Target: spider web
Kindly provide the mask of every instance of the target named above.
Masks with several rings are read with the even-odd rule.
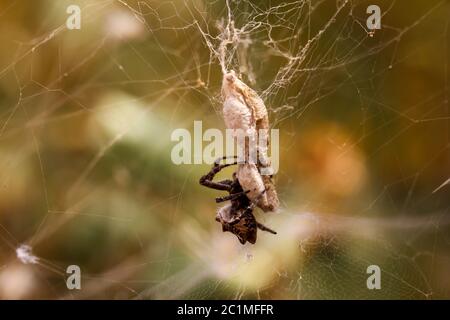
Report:
[[[133,299],[216,298],[314,299],[377,298],[423,299],[450,298],[449,252],[449,145],[448,74],[449,4],[445,1],[377,1],[382,13],[382,28],[373,32],[366,27],[368,1],[111,1],[5,2],[0,7],[2,29],[11,31],[1,35],[0,75],[0,298],[126,298]],[[263,98],[270,112],[271,127],[280,129],[281,155],[277,187],[284,208],[278,214],[257,214],[260,221],[278,231],[278,236],[259,233],[256,245],[241,246],[231,234],[223,234],[214,219],[216,193],[198,187],[198,178],[209,169],[206,165],[175,166],[170,159],[170,133],[177,128],[192,128],[194,120],[203,120],[203,128],[222,128],[220,89],[223,72],[233,70]],[[82,269],[82,290],[66,289],[66,267],[75,264]],[[82,7],[81,30],[66,29],[67,7],[73,3]],[[379,265],[382,272],[381,290],[368,290],[366,268],[371,265]]]

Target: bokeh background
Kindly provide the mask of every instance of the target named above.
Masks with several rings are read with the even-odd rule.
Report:
[[[450,299],[450,200],[449,57],[449,28],[450,6],[448,1],[187,1],[43,1],[0,1],[0,297],[4,299],[219,299],[375,299]],[[228,69],[236,70],[244,81],[262,95],[269,110],[272,127],[280,130],[280,169],[275,179],[282,204],[280,213],[256,213],[258,220],[278,231],[277,235],[259,233],[257,244],[241,246],[232,234],[223,232],[214,218],[217,207],[213,198],[222,194],[199,186],[198,178],[209,170],[209,165],[174,165],[169,157],[174,144],[169,137],[177,127],[193,131],[194,120],[203,120],[203,128],[225,129],[221,115],[220,89],[222,74],[220,62]],[[382,29],[372,33],[366,27],[366,7],[372,3],[381,6]],[[82,290],[66,289],[66,267],[78,264],[82,273]],[[81,30],[66,29],[67,7],[74,4],[81,8]],[[381,267],[381,290],[367,290],[368,265]],[[219,176],[230,177],[234,168],[230,168]]]

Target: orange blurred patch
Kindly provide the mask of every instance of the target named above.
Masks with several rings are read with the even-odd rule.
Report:
[[[337,124],[333,123],[326,123],[315,125],[313,129],[302,135],[300,142],[300,149],[301,153],[297,166],[299,172],[304,180],[306,177],[312,188],[316,191],[327,195],[341,197],[348,197],[360,191],[365,185],[367,178],[367,170],[364,156],[362,152],[355,143],[350,134]]]

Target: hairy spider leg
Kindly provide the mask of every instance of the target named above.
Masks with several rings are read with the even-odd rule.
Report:
[[[218,173],[224,168],[237,164],[237,156],[224,156],[215,160],[214,165],[208,173],[200,178],[199,183],[202,185],[213,189],[220,190],[230,191],[232,189],[232,185],[233,181],[229,180],[225,180],[217,182],[212,181],[217,173]],[[236,159],[232,163],[220,164],[221,160],[222,161],[231,158]]]
[[[277,232],[273,230],[258,222],[256,222],[257,224],[257,226],[260,230],[268,232],[273,234],[277,234]]]
[[[238,163],[237,158],[237,156],[235,155],[233,156],[226,156],[220,157],[215,160],[214,165],[217,166],[219,165],[221,161],[229,159],[235,159],[233,163],[228,164],[230,165],[233,165]]]
[[[218,197],[215,199],[217,204],[218,203],[224,202],[230,200],[234,200],[238,198],[243,195],[245,195],[251,191],[249,190],[245,191],[244,191],[228,195],[229,196]]]
[[[199,183],[204,186],[214,189],[219,190],[230,191],[232,187],[232,181],[230,180],[225,180],[218,182],[211,181],[215,178],[213,177],[224,168],[229,166],[233,164],[225,164],[223,165],[214,165],[210,171],[205,175],[200,178]]]

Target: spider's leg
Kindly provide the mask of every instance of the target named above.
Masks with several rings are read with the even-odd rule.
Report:
[[[228,196],[221,197],[217,197],[216,199],[216,203],[219,203],[230,200],[233,200],[241,196],[246,194],[251,191],[247,190],[249,191],[244,191],[228,195]]]
[[[224,168],[229,166],[229,164],[226,164],[222,165],[216,165],[205,175],[200,178],[199,183],[204,186],[214,189],[221,190],[230,191],[231,189],[231,185],[232,181],[231,180],[227,180],[220,182],[216,182],[212,181],[217,173],[221,171]]]
[[[209,188],[219,190],[230,191],[231,189],[231,184],[225,183],[231,180],[226,180],[223,182],[215,182],[211,180],[207,179],[201,179],[205,177],[204,175],[200,180],[199,183],[204,186]]]
[[[269,228],[258,222],[257,223],[257,227],[263,231],[269,232],[273,234],[277,234],[277,232]]]
[[[219,166],[221,161],[224,160],[231,159],[235,159],[232,163],[228,164],[227,165],[227,166],[232,165],[234,165],[238,163],[237,158],[237,156],[222,156],[224,157],[219,157],[219,158],[215,160],[214,165],[215,166]]]

